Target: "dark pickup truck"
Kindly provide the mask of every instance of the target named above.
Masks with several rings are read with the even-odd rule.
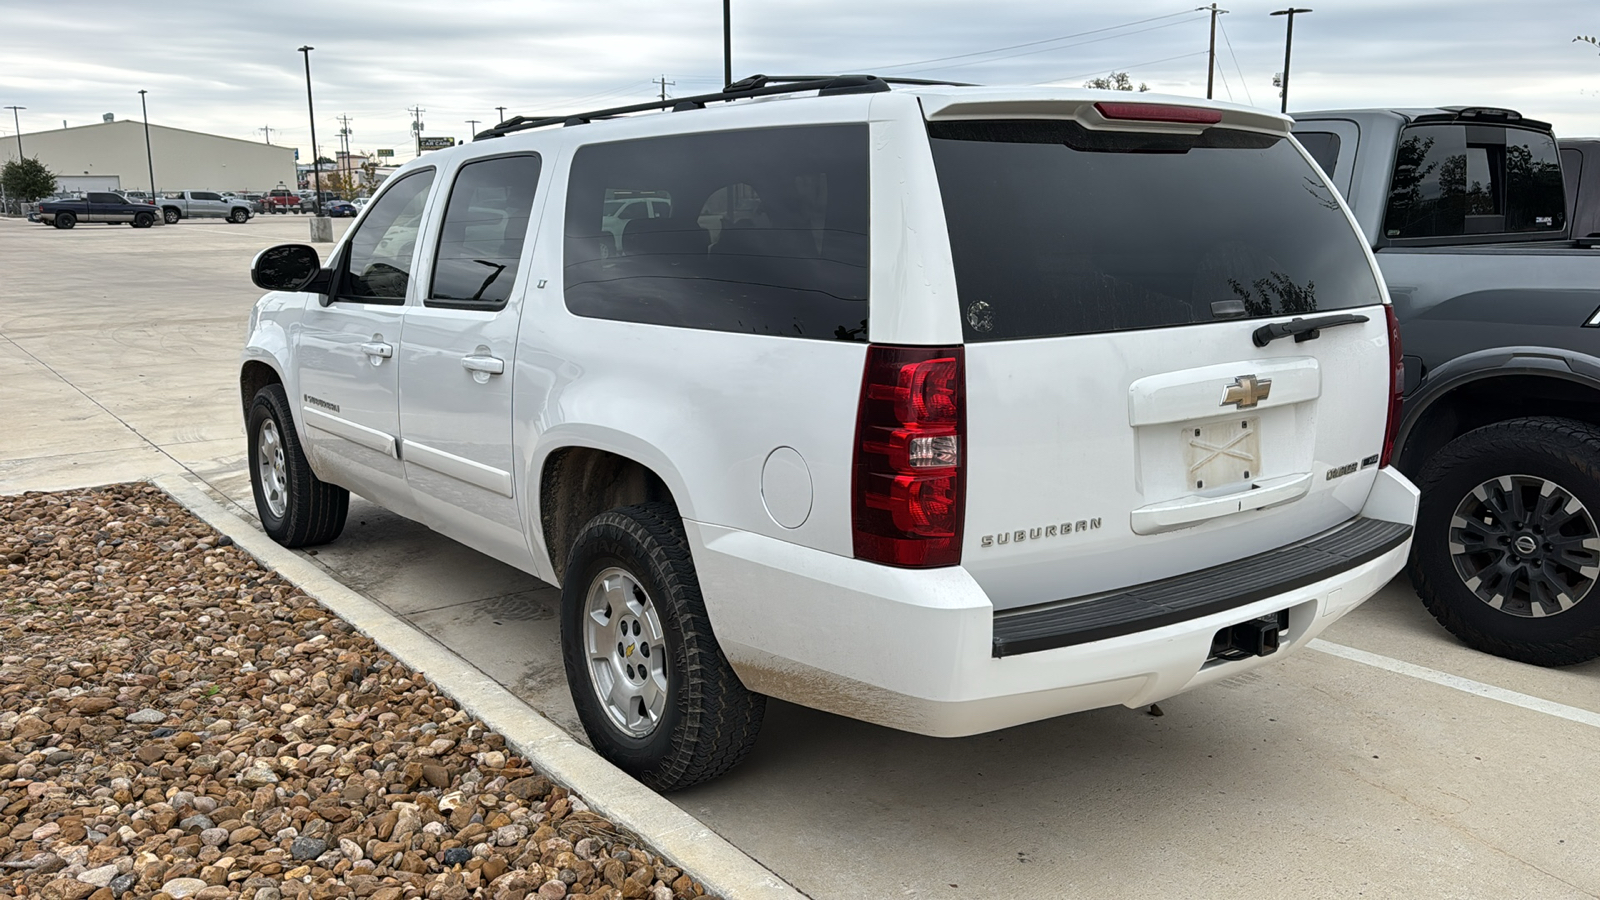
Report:
[[[1559,150],[1550,126],[1501,108],[1454,107],[1422,109],[1370,109],[1296,113],[1295,134],[1347,200],[1387,282],[1402,332],[1404,396],[1395,452],[1398,465],[1423,491],[1409,573],[1428,610],[1456,636],[1478,649],[1538,665],[1568,665],[1600,656],[1600,285],[1600,252],[1571,229]]]
[[[136,228],[147,228],[161,222],[161,211],[147,202],[129,200],[116,193],[90,191],[83,198],[46,201],[40,205],[38,216],[40,221],[60,229],[69,229],[80,223],[128,224]]]

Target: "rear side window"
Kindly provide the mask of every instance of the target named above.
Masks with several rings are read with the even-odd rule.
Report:
[[[1339,135],[1328,132],[1302,132],[1296,131],[1294,136],[1329,177],[1334,176],[1341,144]]]
[[[540,159],[536,156],[510,156],[470,163],[461,167],[452,188],[443,221],[430,294],[424,305],[493,310],[504,307],[516,278],[540,172]]]
[[[1493,125],[1425,124],[1407,127],[1401,134],[1384,223],[1385,237],[1400,239],[1466,235],[1520,234],[1561,231],[1566,225],[1565,200],[1560,162],[1554,138],[1545,133]]]
[[[586,146],[576,151],[571,168],[565,221],[564,288],[566,305],[575,315],[699,329],[833,340],[866,341],[868,270],[868,142],[864,123],[701,133]]]
[[[964,330],[968,342],[1058,336],[1187,325],[1227,319],[1309,313],[1378,304],[1382,301],[1359,237],[1324,180],[1287,139],[1215,127],[1193,136],[1094,132],[1068,121],[985,121],[930,124],[929,131],[949,232]]]
[[[429,192],[435,173],[431,168],[407,175],[393,184],[377,199],[351,239],[344,268],[340,275],[339,299],[400,305],[406,298],[416,242]]]

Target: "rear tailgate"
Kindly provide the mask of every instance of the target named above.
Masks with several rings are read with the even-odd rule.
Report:
[[[968,456],[963,562],[1000,610],[1051,602],[1187,573],[1283,547],[1352,519],[1370,492],[1384,436],[1389,389],[1387,328],[1377,270],[1339,199],[1289,138],[1220,127],[1095,130],[1070,120],[931,122],[930,135],[951,241],[966,347]],[[1296,318],[1365,317],[1326,328],[1310,339],[1280,338],[1258,347],[1257,329]]]

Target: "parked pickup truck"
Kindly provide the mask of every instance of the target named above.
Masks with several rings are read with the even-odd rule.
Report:
[[[158,203],[166,224],[174,224],[184,218],[223,218],[235,224],[243,224],[252,216],[251,203],[242,199],[225,197],[216,192],[204,191],[164,192]]]
[[[1561,158],[1550,126],[1499,108],[1453,107],[1422,109],[1369,109],[1297,113],[1294,132],[1346,198],[1383,271],[1402,328],[1405,391],[1396,448],[1400,469],[1417,481],[1423,495],[1409,572],[1428,610],[1469,646],[1541,666],[1574,663],[1600,656],[1600,368],[1600,252],[1570,238]]]
[[[39,205],[38,219],[59,229],[70,229],[79,223],[128,224],[136,228],[147,228],[161,221],[158,209],[144,201],[131,201],[117,193],[89,191],[80,199],[66,199],[46,201]]]
[[[282,188],[278,188],[267,192],[260,200],[264,211],[268,213],[282,213],[293,212],[297,214],[302,213],[302,199],[296,191]]]
[[[577,714],[596,750],[658,790],[686,787],[729,769],[750,749],[768,696],[927,735],[958,737],[1107,705],[1141,706],[1282,658],[1361,603],[1404,567],[1417,495],[1385,450],[1398,382],[1397,331],[1377,267],[1338,196],[1275,113],[1184,98],[1051,88],[902,87],[867,75],[774,82],[756,76],[726,91],[671,104],[726,104],[709,113],[529,120],[401,166],[325,260],[303,243],[263,249],[251,270],[264,295],[252,312],[238,380],[256,508],[267,534],[289,547],[330,541],[341,532],[352,492],[560,587],[561,649]],[[619,186],[673,202],[611,231]]]

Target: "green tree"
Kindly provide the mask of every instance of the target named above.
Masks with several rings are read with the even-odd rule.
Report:
[[[1125,72],[1113,72],[1106,77],[1092,79],[1084,83],[1084,87],[1097,89],[1146,92],[1150,90],[1147,84],[1140,82],[1136,89],[1131,81],[1130,76]]]
[[[0,170],[0,183],[8,197],[25,203],[29,203],[51,195],[56,191],[57,181],[55,175],[36,159],[25,158],[7,162]]]

